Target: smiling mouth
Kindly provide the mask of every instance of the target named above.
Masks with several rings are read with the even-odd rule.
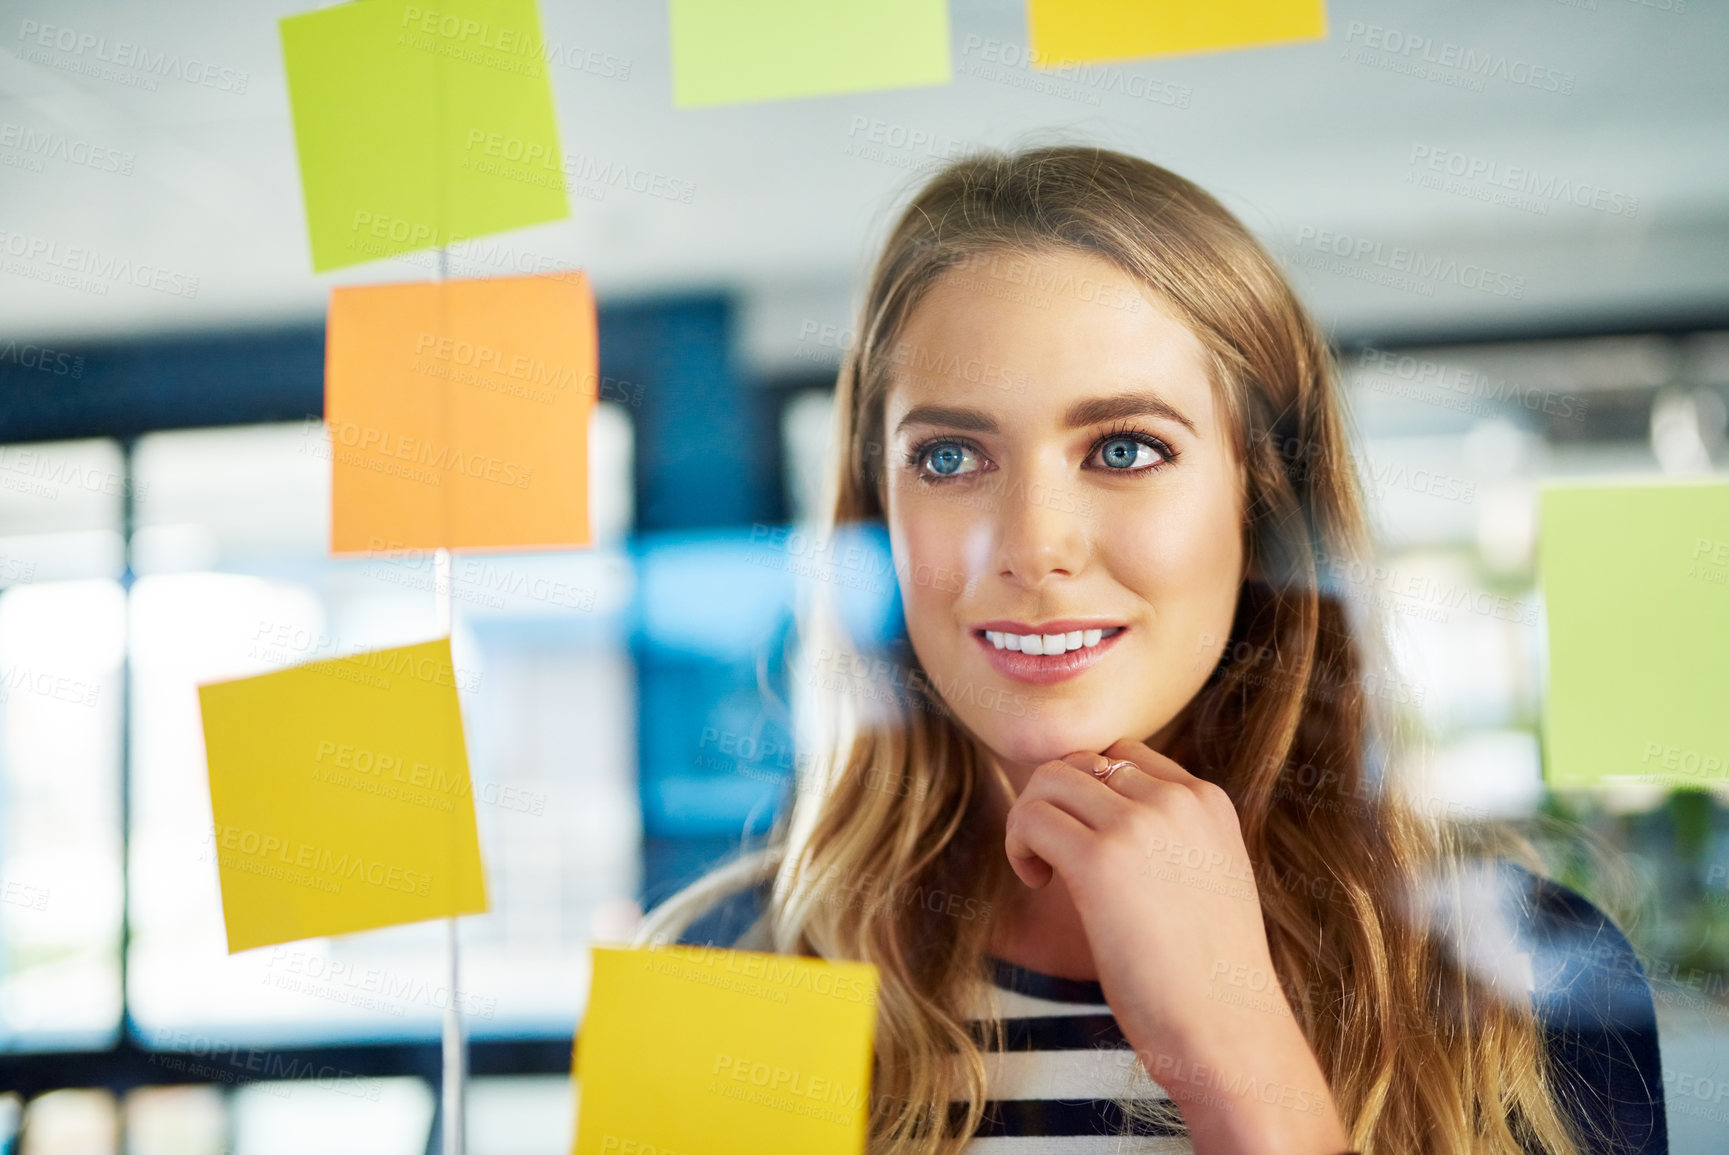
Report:
[[[1105,661],[1129,627],[1118,625],[1062,632],[1021,634],[981,628],[972,631],[976,644],[981,648],[985,661],[1001,676],[1026,684],[1049,686],[1075,678]]]
[[[1084,630],[1074,630],[1063,633],[1039,634],[1021,634],[992,630],[979,630],[974,632],[991,644],[996,650],[1016,652],[1030,656],[1059,656],[1066,653],[1089,649],[1123,632],[1127,627],[1113,626]]]

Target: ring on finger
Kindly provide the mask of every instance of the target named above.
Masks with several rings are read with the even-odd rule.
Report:
[[[1124,767],[1139,768],[1136,764],[1130,761],[1118,759],[1109,761],[1103,768],[1096,768],[1091,772],[1102,782],[1107,782],[1116,771]]]

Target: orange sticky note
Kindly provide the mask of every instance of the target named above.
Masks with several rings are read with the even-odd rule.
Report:
[[[581,274],[549,275],[337,288],[332,295],[327,326],[325,413],[332,448],[332,554],[413,549],[510,550],[588,545],[588,427],[599,390],[595,306],[588,280]]]
[[[260,946],[482,911],[488,908],[450,644],[446,638],[417,645],[367,652],[199,687],[212,804],[214,856],[217,862],[229,952]]]
[[[1035,63],[1044,68],[1075,63],[1196,53],[1324,38],[1326,34],[1325,0],[1049,0],[1028,0],[1029,37]]]

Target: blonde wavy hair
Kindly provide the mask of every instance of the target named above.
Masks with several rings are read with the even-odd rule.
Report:
[[[1227,209],[1196,185],[1147,161],[1100,148],[1049,147],[956,160],[928,181],[897,220],[875,267],[834,395],[838,465],[825,496],[829,534],[884,518],[884,408],[907,318],[936,280],[1028,252],[1073,250],[1102,257],[1137,281],[1202,340],[1244,472],[1246,574],[1222,660],[1181,716],[1181,736],[1167,754],[1228,791],[1241,818],[1280,984],[1327,1078],[1354,1147],[1378,1155],[1524,1155],[1576,1155],[1582,1144],[1560,1108],[1526,990],[1505,991],[1461,946],[1474,900],[1469,864],[1493,852],[1535,861],[1528,845],[1513,835],[1468,848],[1455,829],[1404,806],[1378,769],[1376,737],[1392,733],[1365,684],[1379,632],[1365,628],[1328,578],[1367,556],[1365,519],[1335,367],[1325,339],[1265,250]],[[766,931],[775,951],[875,963],[881,979],[870,1123],[872,1155],[952,1155],[969,1141],[987,1102],[987,1065],[966,1016],[986,978],[991,907],[1013,878],[984,803],[992,769],[973,736],[955,719],[908,646],[868,658],[874,679],[897,687],[887,704],[848,693],[810,695],[798,721],[811,767],[768,845],[699,880],[653,911],[637,941],[666,942],[725,892],[773,878]],[[855,653],[828,598],[801,617],[802,657]]]

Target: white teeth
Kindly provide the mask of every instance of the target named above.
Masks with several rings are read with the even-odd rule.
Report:
[[[1095,629],[1070,631],[1066,633],[1042,635],[1018,635],[997,631],[986,631],[986,638],[998,649],[1006,649],[1034,655],[1054,655],[1085,647],[1097,645],[1103,638],[1104,629]]]

